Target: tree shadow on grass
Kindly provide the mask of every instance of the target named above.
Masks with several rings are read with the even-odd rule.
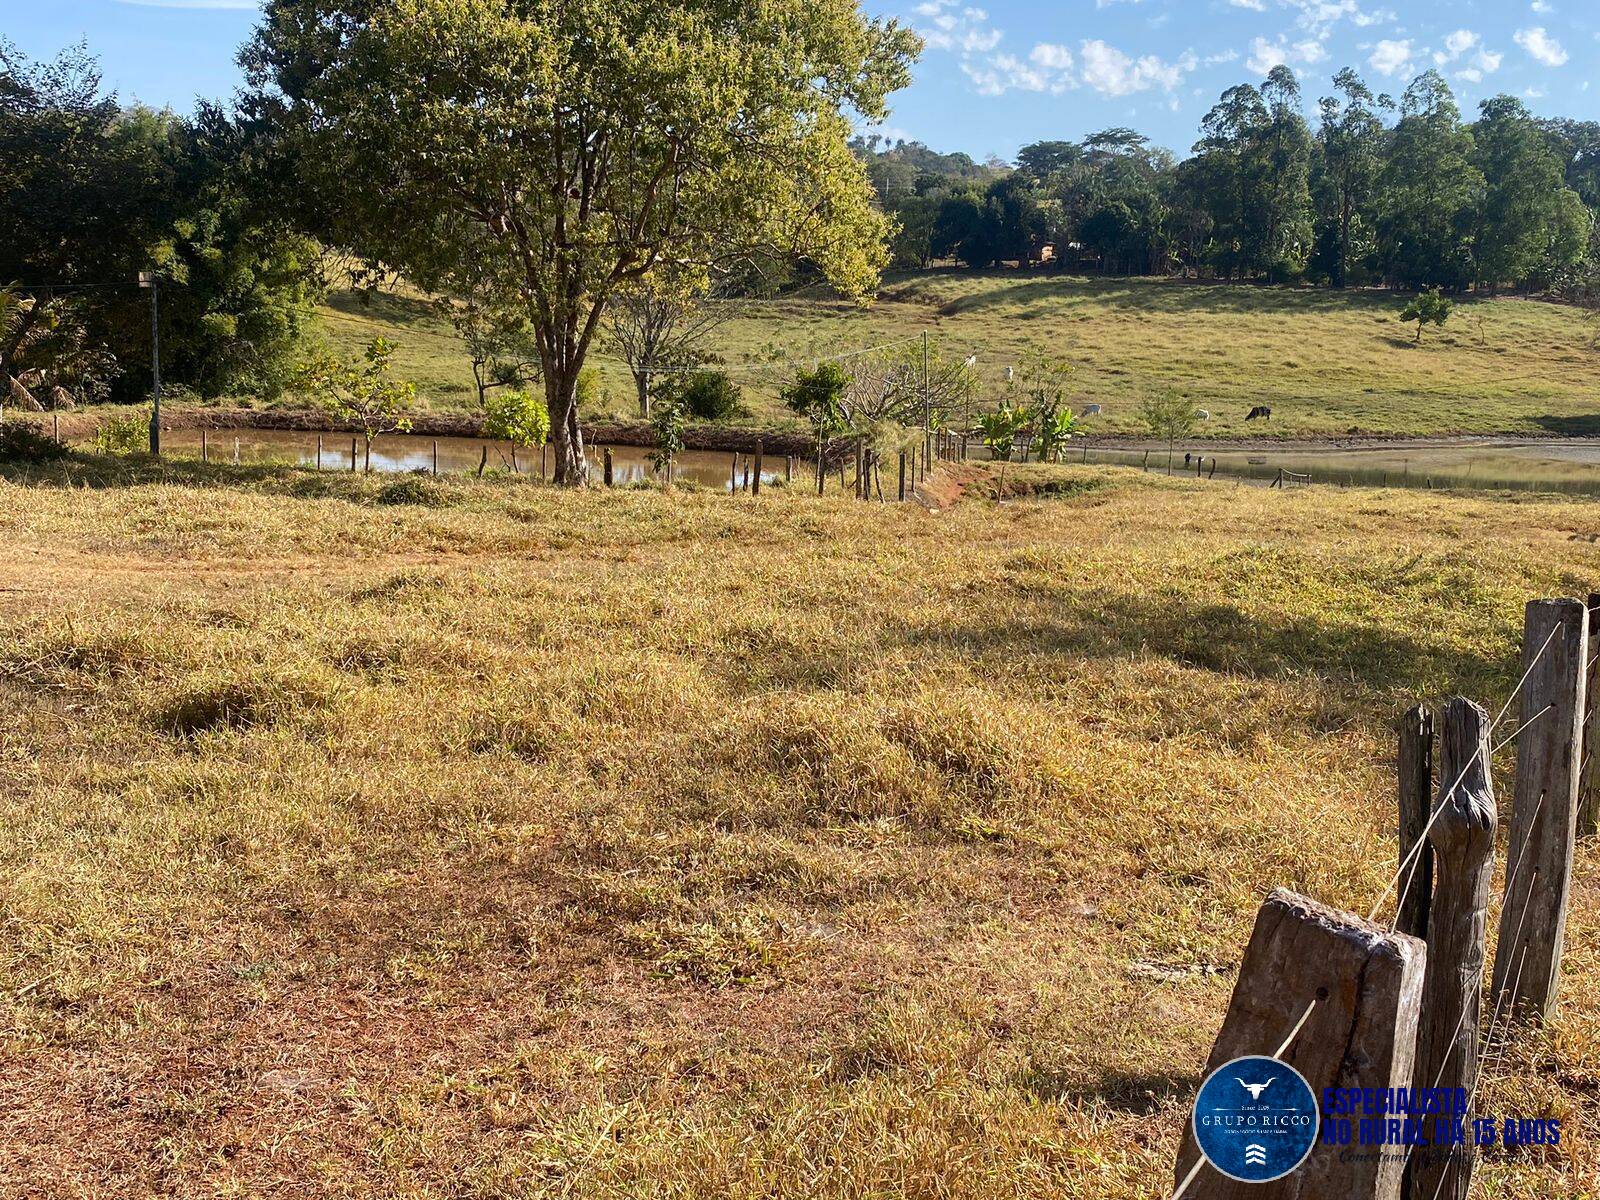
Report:
[[[955,297],[940,308],[946,316],[1001,306],[1024,305],[1064,297],[1096,302],[1111,308],[1143,313],[1234,313],[1295,316],[1326,312],[1389,314],[1395,303],[1395,295],[1385,292],[1350,291],[1338,292],[1322,289],[1306,289],[1242,282],[1186,281],[1157,278],[1110,278],[1057,275],[1005,277],[975,273],[955,277],[995,279],[997,285],[977,294]]]
[[[1568,437],[1600,437],[1600,414],[1590,415],[1566,415],[1562,416],[1545,414],[1529,418],[1534,425],[1550,433]]]
[[[1151,1071],[1107,1071],[1087,1085],[1067,1079],[1060,1074],[1046,1069],[1035,1069],[1024,1073],[1018,1081],[1020,1087],[1040,1100],[1077,1106],[1101,1105],[1114,1111],[1136,1115],[1151,1115],[1185,1102],[1199,1087],[1201,1076],[1184,1072]]]
[[[1195,602],[1178,597],[1127,596],[1096,598],[1092,605],[1065,599],[1042,606],[1050,611],[990,621],[977,612],[957,627],[907,628],[902,635],[909,643],[947,649],[994,664],[998,671],[1026,656],[1045,655],[1067,658],[1125,658],[1153,655],[1214,672],[1266,678],[1313,676],[1352,682],[1376,689],[1451,690],[1477,695],[1503,690],[1513,666],[1511,655],[1503,662],[1432,639],[1425,630],[1403,635],[1355,620],[1250,612],[1228,602]]]
[[[45,489],[98,489],[129,488],[159,484],[203,488],[209,487],[304,499],[339,498],[366,500],[415,477],[407,474],[336,471],[317,472],[293,465],[205,463],[189,458],[158,458],[148,454],[106,455],[73,451],[66,458],[46,463],[0,462],[0,478],[12,485]],[[446,488],[446,481],[429,479],[421,482]]]

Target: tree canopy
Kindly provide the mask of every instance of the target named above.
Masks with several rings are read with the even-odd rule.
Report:
[[[918,40],[895,22],[866,19],[854,0],[771,0],[755,7],[739,0],[527,0],[466,4],[451,0],[272,0],[245,60],[256,93],[252,108],[293,147],[330,238],[402,270],[423,286],[451,290],[465,272],[488,268],[526,307],[534,329],[553,428],[557,482],[582,483],[587,473],[575,394],[577,379],[614,295],[669,269],[679,277],[709,276],[772,249],[812,263],[847,296],[868,296],[887,257],[888,219],[877,209],[865,169],[849,148],[852,120],[885,117],[888,95],[907,83]]]

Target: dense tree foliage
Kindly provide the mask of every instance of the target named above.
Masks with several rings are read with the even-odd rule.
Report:
[[[163,374],[208,395],[238,389],[270,392],[289,380],[315,301],[319,248],[259,201],[250,180],[248,139],[240,126],[209,105],[192,118],[124,106],[103,90],[97,64],[80,46],[48,62],[33,62],[0,41],[0,229],[0,281],[52,302],[69,298],[86,346],[105,352],[104,377],[116,391],[133,395],[144,388],[150,365],[149,299],[136,285],[140,270],[155,270],[162,283]]]
[[[1026,266],[1048,259],[1067,269],[1133,274],[1184,270],[1218,277],[1444,289],[1559,286],[1599,273],[1600,122],[1538,121],[1513,97],[1485,100],[1475,122],[1465,122],[1444,79],[1432,70],[1413,80],[1398,101],[1372,91],[1353,69],[1337,72],[1311,126],[1298,79],[1280,65],[1261,84],[1230,87],[1207,113],[1190,157],[1180,162],[1131,129],[1110,129],[1077,141],[1047,140],[1022,148],[1013,168],[934,153],[918,143],[856,142],[883,203],[901,222],[893,248],[896,265],[915,268],[946,258],[979,268],[1010,262]]]
[[[755,254],[774,251],[808,260],[847,296],[869,295],[885,262],[888,223],[875,208],[867,174],[848,146],[853,119],[882,120],[888,94],[907,83],[918,40],[898,24],[865,19],[855,0],[772,0],[757,6],[729,0],[522,0],[501,5],[439,0],[273,0],[245,57],[255,91],[254,109],[297,153],[301,180],[329,240],[400,269],[422,286],[450,292],[488,271],[502,294],[520,298],[534,332],[551,420],[557,483],[581,484],[587,476],[576,388],[585,362],[615,297],[670,272],[693,291]]]

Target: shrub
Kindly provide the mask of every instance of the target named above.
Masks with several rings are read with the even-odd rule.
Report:
[[[70,452],[65,444],[36,430],[33,426],[19,421],[0,422],[0,462],[27,463],[41,463],[65,458]]]
[[[726,420],[744,414],[741,390],[725,372],[703,368],[684,375],[679,385],[682,402],[692,416],[704,420]]]
[[[414,505],[434,508],[447,507],[453,502],[453,497],[445,486],[426,476],[411,475],[387,484],[380,488],[374,497],[374,503],[381,505]]]
[[[102,421],[97,429],[92,443],[96,451],[102,454],[132,454],[148,449],[150,413],[147,408],[138,408],[121,415],[111,416]]]

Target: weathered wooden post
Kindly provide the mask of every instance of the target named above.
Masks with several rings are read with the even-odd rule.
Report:
[[[901,451],[898,457],[898,500],[903,503],[906,498],[907,456],[905,452]]]
[[[1522,664],[1526,676],[1522,685],[1513,814],[1508,844],[1507,888],[1500,920],[1492,992],[1497,1010],[1503,1001],[1509,1014],[1542,1023],[1553,1013],[1557,995],[1575,840],[1588,633],[1588,612],[1586,602],[1570,599],[1532,601],[1526,608]]]
[[[611,448],[606,446],[603,450],[603,480],[605,488],[612,488],[614,481],[613,457]]]
[[[1410,1086],[1427,952],[1421,942],[1280,888],[1263,903],[1243,959],[1226,1018],[1208,1061],[1207,1074],[1237,1058],[1254,1055],[1275,1057],[1299,1070],[1319,1099],[1326,1088],[1385,1088]],[[1346,1154],[1346,1148],[1319,1140],[1301,1168],[1272,1183],[1239,1183],[1202,1164],[1193,1128],[1187,1128],[1177,1161],[1176,1178],[1186,1200],[1398,1200],[1404,1165],[1397,1154]]]
[[[1426,706],[1417,705],[1405,713],[1399,724],[1398,777],[1399,853],[1400,887],[1396,931],[1427,940],[1434,874],[1433,847],[1424,839],[1433,804],[1433,716]]]
[[[438,444],[436,438],[432,442],[432,473],[436,478],[439,473]]]
[[[1481,706],[1459,697],[1448,701],[1441,715],[1438,811],[1428,835],[1436,856],[1438,886],[1428,918],[1427,962],[1413,1087],[1463,1089],[1471,1097],[1478,1079],[1480,1036],[1480,995],[1486,957],[1487,910],[1493,871],[1496,811],[1490,776],[1490,719]],[[1423,1121],[1428,1144],[1418,1147],[1410,1161],[1411,1195],[1432,1200],[1466,1200],[1477,1158],[1470,1136],[1460,1140],[1438,1136],[1442,1125],[1470,1128],[1471,1112]]]
[[[59,412],[52,412],[52,439],[59,442],[60,441]],[[204,433],[204,426],[201,431]]]
[[[1597,686],[1597,666],[1600,662],[1600,593],[1589,593],[1587,600],[1589,619],[1589,638],[1587,650],[1586,689],[1586,712],[1581,760],[1582,771],[1577,828],[1577,837],[1593,837],[1600,833],[1600,761],[1596,754],[1600,741],[1596,731],[1597,718],[1596,709],[1600,702],[1600,690]]]
[[[315,463],[317,472],[322,470],[323,446],[323,436],[319,433],[317,437],[316,456]]]
[[[736,494],[738,490],[738,453],[734,452],[731,459],[730,470],[730,479],[729,490],[730,494]]]
[[[203,464],[209,463],[208,444],[208,431],[204,425],[201,429],[202,439],[202,460]]]
[[[792,485],[794,477],[795,465],[795,455],[791,454],[785,454],[785,485]]]
[[[355,473],[357,469],[358,455],[357,439],[352,436],[351,443],[351,462],[350,469],[351,473]]]
[[[763,467],[764,447],[763,441],[758,439],[756,443],[755,451],[754,468],[751,478],[752,497],[759,495]]]

